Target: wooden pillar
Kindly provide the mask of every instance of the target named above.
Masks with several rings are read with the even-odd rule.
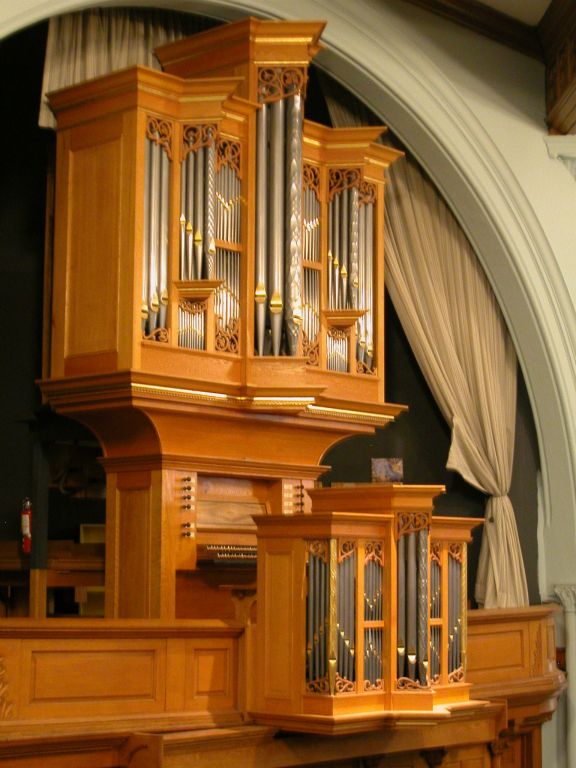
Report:
[[[105,615],[109,618],[154,618],[173,619],[175,615],[176,561],[184,524],[195,515],[195,494],[189,492],[190,473],[184,470],[163,467],[161,461],[141,460],[104,460],[107,476],[106,575]],[[183,517],[183,497],[188,497],[187,510]]]
[[[47,611],[47,570],[44,568],[31,568],[29,574],[29,608],[28,613],[30,618],[38,619],[46,617]]]

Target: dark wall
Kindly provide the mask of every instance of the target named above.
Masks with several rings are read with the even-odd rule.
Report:
[[[22,497],[33,494],[32,459],[32,438],[28,424],[39,401],[39,393],[34,382],[41,375],[41,335],[46,169],[54,135],[37,127],[38,110],[46,33],[46,25],[41,24],[0,41],[0,100],[3,116],[0,122],[1,145],[0,174],[0,323],[2,338],[0,346],[1,395],[0,402],[0,538],[14,538],[18,533],[20,504]]]

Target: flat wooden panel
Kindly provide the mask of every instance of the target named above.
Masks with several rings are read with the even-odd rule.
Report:
[[[155,713],[163,710],[166,662],[166,644],[164,640],[150,641],[145,640],[121,642],[87,638],[82,640],[57,641],[53,640],[24,641],[22,649],[22,689],[21,716],[25,718],[54,717],[77,717],[129,713]]]
[[[284,587],[280,590],[275,589],[275,585],[291,585],[293,581],[293,552],[266,552],[266,563],[265,568],[267,584],[265,595],[264,619],[265,623],[264,637],[265,671],[264,689],[266,698],[291,699],[291,688],[293,649],[292,626],[293,608],[290,591]],[[282,595],[282,599],[277,598],[278,593]]]
[[[89,353],[114,351],[117,347],[119,236],[119,194],[121,174],[121,141],[117,139],[73,150],[70,159],[70,189],[69,260],[67,274],[67,288],[68,306],[66,356]]]
[[[494,682],[500,680],[509,680],[514,677],[529,676],[530,672],[529,645],[529,639],[526,626],[503,625],[484,632],[480,635],[470,632],[468,640],[468,656],[467,679],[471,683]]]
[[[150,548],[150,524],[149,517],[150,493],[146,490],[126,490],[117,492],[118,500],[120,537],[119,538],[119,549],[121,553],[119,581],[119,614],[124,617],[144,617],[148,615],[150,603],[149,594]]]
[[[155,682],[154,677],[155,654],[152,650],[142,651],[117,651],[112,655],[108,649],[96,650],[69,651],[65,654],[60,651],[36,651],[32,652],[31,701],[42,701],[103,698],[153,698]]]
[[[236,705],[235,683],[237,676],[236,646],[233,640],[213,638],[209,639],[188,641],[186,645],[186,680],[187,688],[185,698],[185,707],[196,711],[208,709],[214,711],[232,709]]]
[[[194,662],[196,686],[196,694],[205,696],[210,695],[225,695],[228,691],[229,665],[229,649],[214,649],[197,650],[194,655]]]

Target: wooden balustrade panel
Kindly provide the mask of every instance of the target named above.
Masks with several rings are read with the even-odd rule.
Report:
[[[238,640],[242,629],[224,622],[191,622],[158,628],[158,623],[136,628],[123,622],[46,621],[36,622],[7,636],[13,622],[8,620],[0,632],[0,672],[2,685],[0,692],[0,738],[8,733],[12,724],[39,723],[47,719],[62,721],[106,717],[160,716],[181,713],[211,717],[220,713],[234,714],[237,708],[238,674]]]

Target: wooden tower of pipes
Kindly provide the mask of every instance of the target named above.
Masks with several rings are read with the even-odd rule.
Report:
[[[465,685],[453,675],[463,666],[460,651],[447,658],[447,639],[463,621],[459,576],[443,583],[442,600],[429,615],[429,544],[430,512],[438,487],[397,486],[392,494],[381,490],[368,515],[360,493],[346,495],[346,523],[338,506],[328,512],[321,489],[308,494],[324,470],[320,459],[334,443],[388,424],[404,407],[386,403],[384,384],[384,192],[386,167],[400,154],[376,142],[383,127],[332,129],[303,119],[308,67],[318,50],[323,23],[246,20],[211,30],[156,50],[163,72],[136,66],[50,95],[58,125],[57,172],[51,367],[41,389],[53,408],[86,424],[100,440],[107,479],[105,609],[107,618],[227,618],[233,610],[229,591],[255,580],[257,518],[260,522],[258,622],[272,631],[260,639],[255,663],[263,682],[250,704],[262,716],[297,718],[339,715],[359,709],[424,706],[407,696],[393,697],[397,679],[428,702],[468,696]],[[412,630],[420,634],[420,651],[404,648],[396,630],[398,601]],[[368,604],[379,606],[371,619],[361,615],[360,584],[369,584]],[[278,646],[269,644],[273,627],[284,627]],[[289,542],[286,558],[273,559],[280,542]],[[366,659],[354,666],[354,637]],[[399,512],[409,512],[407,527],[399,534]],[[329,573],[335,562],[342,562],[338,584]],[[432,677],[451,693],[433,694]],[[222,562],[252,567],[223,572]],[[430,660],[431,637],[443,646]],[[400,669],[396,654],[415,658]],[[409,554],[401,552],[405,534],[411,535]],[[339,631],[345,632],[344,650],[337,652]],[[343,626],[336,628],[338,599]],[[277,662],[289,651],[291,664]],[[309,596],[301,597],[305,577]]]

